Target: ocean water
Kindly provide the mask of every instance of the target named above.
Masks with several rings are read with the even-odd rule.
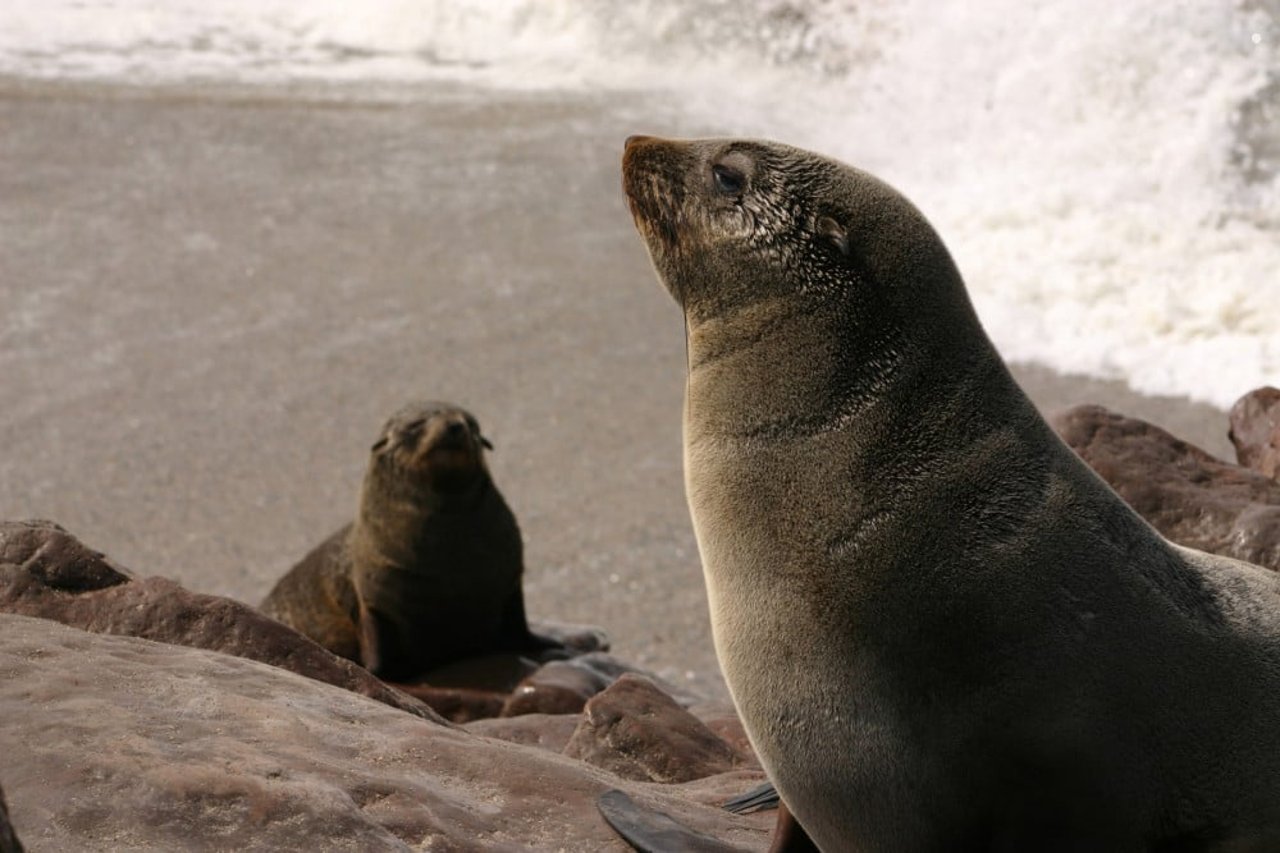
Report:
[[[766,136],[821,150],[881,175],[907,193],[934,222],[957,258],[983,321],[1006,358],[1124,381],[1143,392],[1185,395],[1224,407],[1257,384],[1280,384],[1280,6],[1279,0],[1125,0],[984,0],[983,4],[924,0],[696,0],[475,0],[364,0],[360,5],[324,0],[8,0],[0,5],[0,74],[19,78],[106,80],[140,86],[211,80],[268,86],[359,82],[350,98],[384,84],[404,98],[444,81],[486,87],[659,93],[664,103],[723,133]]]

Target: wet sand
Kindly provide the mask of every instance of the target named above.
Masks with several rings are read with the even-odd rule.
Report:
[[[679,311],[656,283],[619,191],[618,162],[623,138],[632,132],[700,133],[641,97],[504,95],[461,91],[359,104],[307,93],[80,88],[0,82],[0,518],[49,517],[141,574],[167,574],[194,589],[256,602],[294,561],[351,515],[368,447],[385,415],[415,397],[454,400],[474,410],[497,447],[491,468],[521,522],[527,547],[527,598],[531,617],[598,623],[611,631],[618,654],[714,695],[722,691],[709,634],[701,576],[682,491],[680,440],[683,346]],[[1229,459],[1225,414],[1185,400],[1137,396],[1123,385],[1060,376],[1042,368],[1018,367],[1017,374],[1042,409],[1095,401],[1150,420]]]

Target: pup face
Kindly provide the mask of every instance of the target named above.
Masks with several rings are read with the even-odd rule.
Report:
[[[434,491],[447,493],[464,491],[487,474],[483,451],[493,446],[483,435],[475,417],[459,407],[446,403],[431,402],[407,407],[388,420],[371,450],[375,464],[410,477],[418,484]]]

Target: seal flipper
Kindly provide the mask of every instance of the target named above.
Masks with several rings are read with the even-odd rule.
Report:
[[[517,588],[508,599],[504,610],[501,630],[503,646],[511,650],[527,654],[542,662],[572,657],[572,654],[565,644],[553,638],[535,633],[529,628],[521,588]]]
[[[404,676],[399,671],[394,671],[394,657],[395,644],[392,625],[376,611],[370,608],[362,599],[359,603],[359,636],[360,662],[370,673],[384,680]]]
[[[769,853],[820,853],[819,849],[804,829],[790,812],[785,803],[778,799],[778,815]]]
[[[640,807],[623,790],[611,789],[598,798],[597,807],[605,821],[634,849],[640,853],[669,853],[673,851],[686,851],[690,853],[742,853],[742,848],[736,847],[682,826],[666,814]]]
[[[723,803],[721,807],[725,810],[735,814],[745,814],[763,810],[773,809],[779,807],[780,797],[772,782],[767,781],[761,785],[735,797]]]

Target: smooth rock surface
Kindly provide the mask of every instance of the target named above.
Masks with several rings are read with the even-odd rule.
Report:
[[[1231,409],[1229,437],[1235,448],[1239,464],[1253,469],[1272,479],[1280,480],[1280,389],[1267,386],[1254,390],[1237,401]]]
[[[575,714],[582,711],[587,701],[607,687],[610,682],[608,678],[597,671],[586,666],[577,665],[572,661],[555,661],[544,665],[520,682],[507,699],[501,711],[501,716],[510,717],[536,713],[547,714]]]
[[[688,781],[729,771],[742,762],[742,757],[700,720],[642,676],[626,674],[586,704],[582,720],[565,749],[564,754],[610,770],[624,778],[668,783]]]
[[[483,719],[465,725],[466,730],[485,736],[542,749],[559,754],[563,752],[582,719],[582,714],[526,714],[521,716]]]
[[[80,631],[46,620],[0,614],[0,746],[11,813],[29,847],[42,851],[149,849],[180,850],[626,850],[596,812],[595,799],[608,788],[621,788],[644,806],[668,813],[686,826],[748,849],[763,849],[773,816],[737,817],[720,810],[717,803],[763,779],[759,769],[744,768],[675,787],[634,783],[569,757],[442,726],[336,687],[253,661],[204,650]]]
[[[0,612],[52,619],[86,631],[135,637],[216,651],[260,661],[365,695],[422,717],[439,721],[439,717],[421,702],[391,688],[359,666],[334,655],[307,638],[245,604],[227,598],[190,592],[171,580],[159,577],[140,579],[89,548],[52,521],[0,522]]]
[[[530,713],[553,714],[577,713],[582,711],[587,701],[616,682],[622,675],[633,674],[649,679],[661,691],[683,706],[690,706],[701,699],[654,674],[636,667],[605,651],[593,651],[562,661],[553,661],[543,665],[520,681],[511,692],[501,712],[501,716],[517,716]]]
[[[454,723],[465,723],[499,716],[508,696],[506,692],[460,687],[439,687],[426,683],[406,683],[392,682],[396,689],[422,702],[447,721]]]
[[[1117,414],[1097,405],[1076,406],[1053,416],[1050,421],[1059,434],[1120,496],[1167,538],[1182,545],[1251,562],[1280,571],[1280,484],[1255,470],[1225,462],[1147,422]]]

